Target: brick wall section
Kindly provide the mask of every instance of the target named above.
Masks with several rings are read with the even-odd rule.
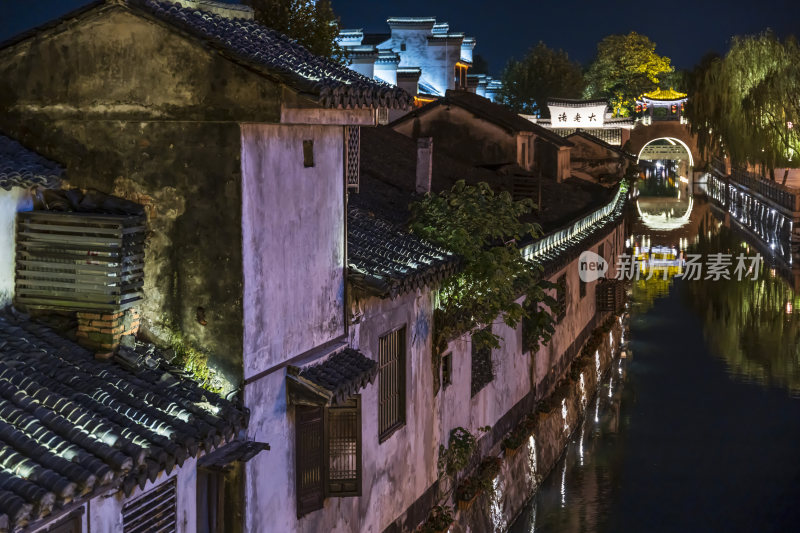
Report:
[[[132,308],[128,310],[110,313],[86,312],[77,313],[78,323],[77,340],[81,345],[94,350],[115,350],[119,345],[122,335],[136,335],[140,324],[140,317],[138,311]]]

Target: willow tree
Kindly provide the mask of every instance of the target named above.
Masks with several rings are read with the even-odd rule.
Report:
[[[781,41],[769,31],[759,35],[734,38],[730,51],[723,57],[708,57],[690,75],[690,99],[687,115],[698,138],[699,147],[707,153],[725,152],[736,165],[760,165],[774,180],[774,168],[800,167],[800,141],[797,122],[800,117],[800,101],[797,90],[800,85],[800,49],[793,39]]]
[[[632,113],[635,103],[635,99],[643,93],[657,88],[661,77],[673,72],[670,59],[655,52],[656,44],[647,37],[631,31],[628,35],[611,35],[604,38],[597,46],[597,54],[586,74],[587,85],[585,95],[589,98],[605,98],[609,100],[616,116],[628,116]]]

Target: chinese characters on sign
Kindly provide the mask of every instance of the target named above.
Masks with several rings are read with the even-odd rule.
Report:
[[[606,107],[605,105],[591,105],[587,106],[573,107],[550,105],[549,107],[552,119],[552,126],[562,128],[571,128],[584,127],[599,128],[603,126]]]
[[[757,281],[763,257],[759,254],[752,256],[746,256],[742,253],[737,255],[721,253],[714,253],[706,256],[704,262],[702,254],[687,254],[681,270],[674,277],[692,281],[709,280],[714,281],[734,279],[738,281],[749,280]],[[630,254],[623,254],[618,257],[616,265],[616,279],[626,280],[652,279],[657,273],[665,278],[669,275],[669,269],[655,262],[651,265],[643,264]]]

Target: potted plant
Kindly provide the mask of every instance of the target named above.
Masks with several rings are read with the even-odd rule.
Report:
[[[473,476],[466,479],[460,484],[456,490],[456,499],[458,503],[458,510],[467,510],[471,507],[481,490],[481,485],[476,477]]]
[[[502,458],[492,456],[484,459],[478,467],[476,477],[477,477],[482,490],[489,492],[493,490],[493,482],[494,480],[500,472],[502,465]]]
[[[426,521],[422,525],[419,530],[420,533],[443,533],[447,531],[454,520],[452,511],[449,507],[441,506],[434,506],[431,510]]]
[[[506,457],[510,458],[516,453],[517,449],[521,447],[525,442],[529,433],[524,426],[521,424],[511,432],[508,435],[502,442]]]

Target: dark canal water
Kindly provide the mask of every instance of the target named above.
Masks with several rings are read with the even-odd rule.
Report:
[[[630,324],[628,356],[615,365],[564,455],[510,531],[543,533],[612,532],[617,533],[800,532],[800,303],[780,267],[766,261],[757,281],[665,281],[639,282],[634,288]],[[756,254],[741,232],[726,227],[701,196],[679,198],[642,198],[632,226],[632,241],[674,246],[688,251]]]

